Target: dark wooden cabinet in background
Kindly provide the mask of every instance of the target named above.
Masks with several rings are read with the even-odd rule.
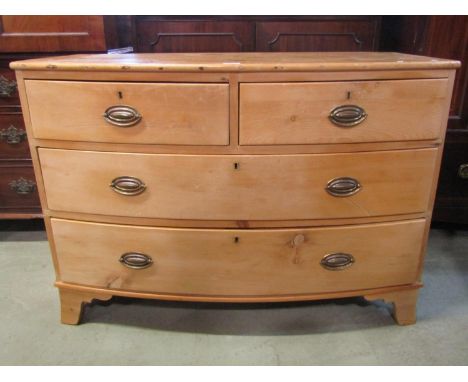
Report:
[[[138,52],[220,52],[263,51],[367,51],[377,50],[378,46],[381,17],[377,16],[333,16],[269,17],[261,16],[227,17],[223,16],[189,17],[145,16],[135,16],[130,20],[120,19],[123,24],[127,23],[129,30],[134,29],[133,44]]]
[[[441,170],[433,217],[433,221],[468,224],[468,171],[460,171],[468,167],[468,96],[467,92],[468,74],[468,16],[392,16],[383,18],[381,49],[445,58],[456,59],[462,61],[462,66],[457,72],[455,81]]]
[[[266,51],[394,51],[462,60],[462,67],[457,73],[433,221],[468,223],[468,171],[460,171],[468,161],[468,97],[466,93],[468,78],[468,16],[103,16],[0,16],[0,190],[0,217],[36,217],[40,210],[38,201],[32,209],[27,194],[8,197],[8,192],[14,192],[9,185],[11,178],[32,177],[20,166],[31,166],[18,97],[13,85],[14,73],[7,67],[10,61],[42,55],[87,52],[104,52],[111,48],[130,46],[137,52],[221,52]],[[10,170],[15,167],[19,169],[13,174]],[[34,192],[29,196],[37,199]]]
[[[114,17],[93,16],[0,16],[0,219],[17,219],[41,217],[41,210],[23,119],[22,112],[17,91],[15,74],[9,67],[9,62],[23,59],[68,53],[93,52],[104,52],[108,49],[119,45],[116,25]]]
[[[105,18],[102,16],[0,16],[0,52],[58,52],[103,51],[108,49],[109,45],[114,44],[115,34],[116,33],[106,33],[106,26],[109,32],[114,28],[112,18]]]

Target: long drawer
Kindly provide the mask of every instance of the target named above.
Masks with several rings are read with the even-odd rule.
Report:
[[[240,145],[312,144],[428,140],[442,138],[441,133],[445,124],[444,115],[448,83],[446,79],[430,79],[424,80],[353,81],[343,82],[291,83],[252,83],[240,85],[239,111],[240,123]]]
[[[60,281],[104,288],[177,294],[226,295],[276,295],[341,291],[410,284],[416,281],[425,224],[425,219],[389,223],[304,229],[237,230],[179,229],[116,225],[64,220],[52,218],[51,222],[57,256]]]
[[[194,145],[229,145],[229,84],[185,83],[137,83],[25,80],[33,134],[37,138],[63,140],[122,143]]]
[[[436,148],[379,152],[328,154],[274,155],[173,155],[97,152],[39,148],[39,154],[48,208],[52,210],[123,216],[177,219],[226,220],[278,220],[344,218],[424,212],[428,207],[437,152]]]

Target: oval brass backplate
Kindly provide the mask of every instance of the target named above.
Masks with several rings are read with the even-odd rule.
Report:
[[[354,257],[350,254],[344,253],[332,253],[324,256],[320,263],[322,267],[328,270],[341,270],[351,266],[355,261]]]
[[[326,187],[326,191],[333,196],[340,197],[345,197],[353,195],[360,191],[361,187],[360,183],[356,179],[349,177],[340,177],[332,179],[328,182]]]
[[[110,185],[113,191],[120,194],[128,196],[134,196],[140,194],[146,190],[146,186],[143,181],[137,178],[129,176],[121,176],[113,179]]]
[[[135,125],[141,121],[142,117],[137,110],[130,106],[122,105],[110,106],[105,112],[103,116],[106,121],[111,124],[120,127],[130,127]]]
[[[121,264],[129,268],[136,269],[143,269],[148,267],[152,265],[153,261],[151,257],[145,254],[136,252],[129,252],[122,255],[119,260]]]
[[[329,118],[332,123],[338,126],[343,127],[352,127],[358,125],[366,119],[367,115],[364,109],[356,105],[342,105],[334,108],[330,113]]]

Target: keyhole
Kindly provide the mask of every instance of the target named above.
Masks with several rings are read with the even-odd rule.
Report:
[[[240,168],[240,164],[237,162],[235,162],[234,165],[234,169],[237,170]]]
[[[349,100],[351,97],[351,91],[347,91],[347,99]]]
[[[239,242],[239,237],[236,236],[234,239],[234,242],[237,243]]]
[[[120,91],[118,91],[118,95],[119,99],[122,99],[123,97],[122,92]]]

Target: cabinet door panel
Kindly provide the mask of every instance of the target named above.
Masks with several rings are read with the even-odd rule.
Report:
[[[140,52],[228,52],[249,51],[253,51],[254,35],[254,30],[253,23],[244,21],[159,21],[151,19],[136,19],[137,38],[137,50]]]
[[[380,18],[362,18],[349,20],[337,19],[329,19],[295,22],[288,21],[272,22],[269,21],[257,23],[256,34],[256,51],[369,51],[376,50],[378,41],[378,33],[380,22]]]

